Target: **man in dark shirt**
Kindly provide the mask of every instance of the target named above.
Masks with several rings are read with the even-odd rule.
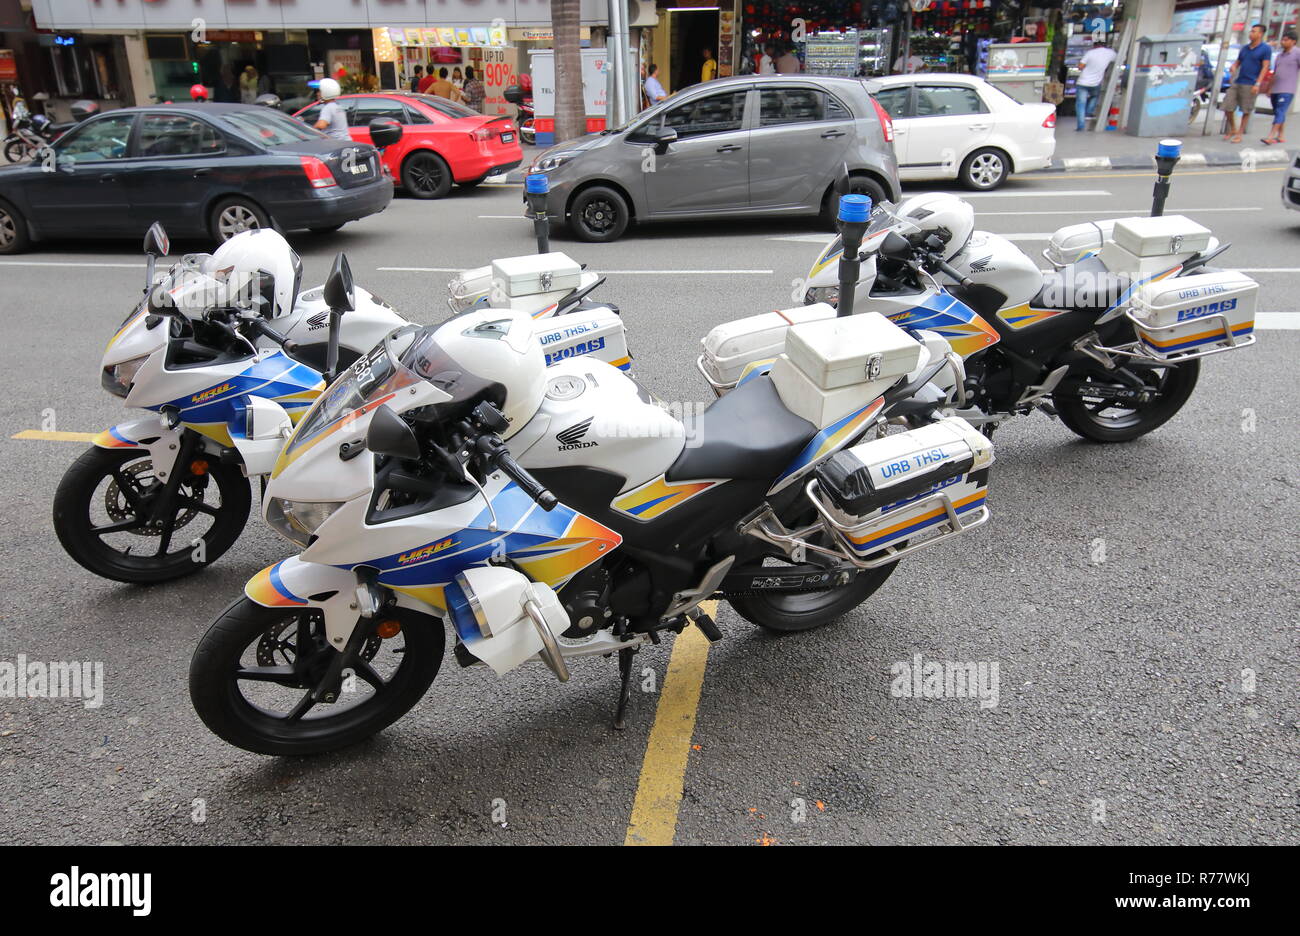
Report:
[[[413,71],[413,75],[410,82],[409,89],[412,93],[420,91],[420,84],[423,78],[423,66],[416,65]]]
[[[1233,80],[1224,98],[1222,107],[1227,117],[1228,131],[1223,138],[1233,143],[1241,143],[1260,90],[1260,82],[1267,73],[1272,56],[1272,48],[1263,41],[1264,27],[1257,23],[1252,26],[1249,35],[1249,45],[1242,47],[1231,70]],[[1240,129],[1236,125],[1236,109],[1243,111]]]

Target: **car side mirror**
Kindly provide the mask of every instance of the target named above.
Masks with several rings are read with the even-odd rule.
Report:
[[[323,289],[323,297],[330,311],[343,312],[353,311],[355,307],[354,285],[349,263],[345,255],[340,252],[336,257]]]
[[[894,260],[907,260],[911,258],[913,250],[912,246],[906,238],[894,231],[890,231],[885,237],[880,249],[881,255]]]
[[[518,85],[512,85],[505,88],[502,94],[503,98],[508,102],[512,104],[518,105],[522,103],[524,99],[524,93],[522,88]]]
[[[366,438],[366,446],[373,453],[408,460],[418,460],[421,455],[420,445],[412,427],[387,405],[380,405],[373,411]]]
[[[402,125],[396,120],[391,118],[375,118],[369,122],[368,128],[373,145],[381,149],[396,144],[402,139],[403,133]]]
[[[649,133],[650,138],[654,144],[657,153],[662,154],[667,152],[669,145],[677,142],[678,136],[675,129],[668,127],[663,127]]]
[[[167,256],[169,252],[169,238],[160,222],[154,222],[148,229],[144,239],[143,248],[144,254],[151,257]]]

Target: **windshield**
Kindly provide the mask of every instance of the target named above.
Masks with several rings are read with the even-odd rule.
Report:
[[[242,135],[266,146],[275,146],[321,139],[325,136],[313,128],[282,114],[263,108],[256,111],[234,111],[221,114],[219,119]]]

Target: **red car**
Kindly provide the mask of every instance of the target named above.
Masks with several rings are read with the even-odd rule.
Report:
[[[418,198],[441,198],[448,193],[453,182],[471,188],[492,173],[506,171],[522,164],[522,152],[513,120],[507,116],[486,116],[445,98],[424,94],[385,92],[344,95],[337,99],[347,112],[351,139],[370,144],[369,124],[375,118],[393,118],[403,125],[402,141],[384,150],[383,163],[408,194]],[[295,116],[312,126],[319,118],[320,102],[299,111]]]

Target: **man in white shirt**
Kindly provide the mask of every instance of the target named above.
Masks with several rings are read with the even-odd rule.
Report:
[[[776,68],[773,54],[775,50],[772,45],[766,45],[764,49],[759,61],[758,73],[761,75],[776,74]]]
[[[1117,53],[1105,45],[1104,41],[1093,46],[1081,59],[1079,64],[1080,72],[1076,82],[1076,131],[1084,131],[1087,118],[1091,117],[1096,108],[1100,88],[1108,68],[1117,58]]]
[[[657,78],[658,65],[653,63],[649,65],[644,86],[645,93],[651,107],[668,97],[667,93]]]
[[[893,69],[895,73],[904,74],[913,74],[924,70],[924,59],[912,53],[907,59],[905,69],[902,54],[897,58],[894,63]]]

